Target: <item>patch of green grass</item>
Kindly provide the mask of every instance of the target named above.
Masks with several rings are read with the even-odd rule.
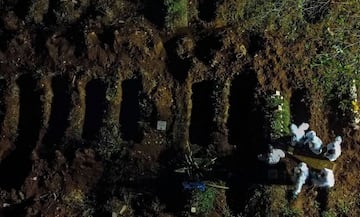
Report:
[[[285,204],[282,210],[282,212],[280,216],[283,217],[299,217],[303,216],[303,212],[300,210],[296,208],[291,208],[290,206],[286,205]]]
[[[338,216],[336,212],[333,210],[326,210],[328,211],[324,211],[321,213],[321,217],[337,217]]]
[[[196,205],[197,211],[198,213],[207,215],[208,214],[213,210],[216,197],[217,193],[216,189],[208,186],[204,192],[202,192],[198,190],[194,192],[193,198],[192,202]]]
[[[262,217],[265,216],[280,216],[287,217],[304,216],[301,210],[291,208],[286,196],[287,189],[286,186],[279,186],[275,185],[271,186],[261,185],[255,185],[251,187],[253,189],[250,195],[249,199],[247,199],[245,207],[240,216]]]
[[[165,0],[164,3],[166,8],[165,26],[170,30],[174,30],[177,28],[187,27],[188,25],[188,0]]]
[[[352,117],[351,88],[352,82],[354,79],[359,87],[360,59],[360,32],[359,30],[360,16],[354,16],[360,9],[360,1],[350,1],[345,4],[334,3],[330,16],[326,19],[322,35],[321,48],[319,53],[313,59],[311,65],[313,71],[317,72],[313,80],[313,86],[320,86],[326,96],[326,103],[330,104],[339,110],[337,116],[348,117]]]
[[[341,216],[348,216],[352,208],[354,208],[354,202],[350,202],[343,200],[338,200],[337,204],[336,205],[336,209],[337,213]]]

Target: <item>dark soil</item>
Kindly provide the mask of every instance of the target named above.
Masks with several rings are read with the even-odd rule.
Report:
[[[190,216],[188,208],[192,194],[183,190],[181,183],[195,178],[173,172],[185,164],[184,156],[191,150],[202,158],[218,157],[213,171],[202,174],[202,179],[219,182],[230,187],[228,191],[219,191],[213,210],[205,216],[226,216],[225,211],[235,216],[242,214],[257,185],[288,185],[290,164],[286,161],[272,168],[257,162],[256,156],[266,151],[268,142],[283,145],[287,141],[271,141],[267,122],[263,110],[265,94],[279,90],[290,101],[292,121],[297,124],[308,122],[326,144],[334,138],[334,132],[344,134],[344,156],[337,163],[337,177],[347,193],[358,192],[359,169],[358,156],[359,133],[344,125],[338,126],[330,107],[320,105],[324,97],[318,89],[309,87],[308,81],[314,78],[310,71],[308,56],[317,53],[316,47],[321,48],[322,44],[303,35],[292,41],[283,31],[265,30],[254,24],[253,28],[248,28],[249,22],[237,23],[233,20],[243,12],[228,17],[224,11],[233,12],[241,7],[234,1],[216,1],[202,0],[188,1],[188,27],[169,28],[167,14],[171,10],[165,7],[164,1],[156,0],[119,1],[87,0],[59,1],[50,0],[26,1],[0,1],[0,217],[31,216]],[[327,4],[310,7],[315,1],[310,0],[303,2],[309,9],[302,11],[306,25],[318,25],[332,9]],[[331,192],[319,192],[316,196],[313,188],[303,193],[320,203],[321,212],[334,205],[330,201]],[[280,179],[268,180],[269,171],[278,171]],[[166,121],[166,129],[158,129],[158,121]],[[300,197],[301,207],[313,206]],[[318,214],[316,207],[304,212]],[[315,35],[327,28],[319,26]],[[305,43],[315,43],[305,50]]]

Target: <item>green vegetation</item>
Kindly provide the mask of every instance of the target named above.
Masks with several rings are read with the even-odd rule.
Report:
[[[85,194],[82,190],[78,189],[75,189],[63,197],[63,202],[64,200],[65,205],[70,213],[73,212],[73,216],[77,216],[77,215],[90,217],[94,215],[95,211],[93,203]]]
[[[337,217],[338,216],[337,213],[332,210],[326,210],[328,211],[324,211],[321,213],[321,217]]]
[[[271,138],[273,139],[277,139],[290,134],[289,130],[290,120],[290,106],[288,100],[287,100],[277,92],[277,94],[271,95],[272,96],[266,98],[266,104],[265,108],[266,116],[269,122],[270,122],[271,133]]]
[[[286,186],[273,186],[257,185],[252,187],[254,192],[251,192],[251,196],[248,200],[244,209],[240,216],[259,217],[270,216],[293,217],[297,217],[304,216],[304,213],[300,210],[291,206],[286,198]]]
[[[188,1],[186,0],[165,0],[164,2],[165,6],[167,9],[165,21],[165,26],[170,30],[174,30],[178,28],[187,27],[188,25]]]
[[[210,213],[213,210],[216,197],[217,193],[216,189],[212,187],[207,187],[205,191],[203,192],[199,190],[194,191],[194,193],[192,199],[193,207],[194,205],[197,209],[197,213],[206,215]]]
[[[336,206],[336,210],[338,214],[338,216],[348,216],[350,212],[350,210],[354,208],[354,203],[353,203],[346,201],[342,200],[338,200]]]
[[[317,75],[313,82],[317,86],[321,87],[327,97],[326,103],[334,104],[338,110],[339,115],[350,118],[352,116],[351,112],[352,108],[351,89],[352,81],[355,80],[358,87],[359,85],[360,53],[360,33],[359,29],[360,25],[360,17],[356,14],[360,9],[360,5],[358,1],[349,1],[346,3],[333,3],[334,8],[324,23],[323,37],[321,50],[312,61],[312,69],[317,72]]]
[[[350,203],[343,200],[338,200],[336,203],[336,207],[325,211],[321,213],[321,217],[335,217],[350,216],[351,209],[355,208],[354,207],[354,203]]]
[[[300,210],[296,208],[293,208],[288,205],[284,205],[283,210],[282,208],[282,212],[280,216],[283,217],[299,217],[303,216],[303,212]]]

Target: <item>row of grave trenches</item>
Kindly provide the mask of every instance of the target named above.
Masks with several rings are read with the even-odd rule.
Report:
[[[155,105],[144,92],[141,77],[133,77],[120,81],[115,81],[115,85],[108,84],[100,78],[93,79],[85,78],[73,80],[66,76],[55,76],[48,79],[37,80],[30,74],[22,74],[13,85],[3,80],[2,102],[17,101],[18,108],[14,108],[14,103],[8,107],[5,103],[2,110],[3,116],[2,133],[14,132],[14,129],[8,129],[6,111],[11,109],[19,111],[18,116],[10,116],[11,120],[18,120],[18,126],[14,125],[10,127],[18,127],[17,134],[7,136],[10,144],[13,140],[15,145],[7,150],[3,150],[3,161],[1,165],[1,171],[10,175],[2,180],[2,189],[20,188],[26,178],[30,173],[34,154],[44,157],[57,149],[61,149],[64,138],[77,139],[88,141],[94,140],[102,127],[106,124],[105,120],[117,119],[121,129],[121,136],[124,141],[141,144],[154,135],[144,133],[153,131],[148,128],[155,128],[159,116]],[[246,158],[240,158],[236,160],[236,165],[241,165],[247,162],[254,163],[239,169],[251,170],[257,165],[253,161],[257,153],[264,148],[266,139],[258,135],[264,135],[264,121],[261,113],[257,108],[255,96],[258,85],[254,71],[248,70],[228,81],[224,84],[211,80],[200,81],[189,85],[190,90],[185,90],[187,101],[176,101],[177,104],[185,104],[188,112],[180,117],[186,117],[186,125],[181,128],[184,134],[174,138],[196,144],[206,149],[210,144],[214,144],[221,151],[231,150],[231,147],[236,146],[238,151],[247,153]],[[307,89],[301,89],[294,92],[291,101],[294,123],[310,119],[306,97]],[[178,127],[176,121],[183,121],[175,118],[174,123],[168,122],[174,128],[168,128],[169,135]],[[109,94],[109,87],[117,87],[113,95]],[[8,89],[12,89],[8,95]]]
[[[0,90],[1,151],[1,172],[10,175],[1,180],[1,187],[8,192],[13,188],[23,191],[30,191],[33,177],[39,177],[40,182],[34,182],[39,186],[38,197],[49,187],[61,183],[67,189],[81,189],[86,194],[98,193],[106,188],[97,184],[97,179],[90,175],[107,179],[111,170],[116,174],[129,179],[108,188],[128,188],[135,192],[155,191],[142,195],[134,206],[137,210],[135,214],[141,215],[142,201],[151,207],[154,194],[168,207],[168,211],[180,212],[183,206],[174,201],[174,194],[182,196],[181,186],[171,167],[164,169],[183,150],[186,143],[206,149],[213,144],[219,152],[234,156],[227,165],[234,170],[255,170],[258,165],[253,162],[257,153],[263,151],[266,140],[265,126],[258,97],[266,90],[282,89],[290,100],[293,121],[298,124],[307,120],[326,140],[331,136],[327,129],[327,117],[316,100],[321,100],[321,96],[314,95],[310,88],[293,88],[287,81],[294,78],[278,71],[278,63],[284,60],[268,49],[270,41],[276,41],[268,35],[255,32],[245,32],[233,27],[228,27],[180,32],[171,37],[142,21],[136,20],[109,27],[99,22],[82,20],[58,29],[26,27],[20,21],[23,17],[16,14],[7,14],[8,22],[0,21],[1,31],[0,53],[1,69]],[[105,164],[102,176],[99,167],[103,166],[98,159],[98,155],[88,150],[96,149],[97,136],[106,126],[114,123],[119,126],[122,147],[128,148],[129,156],[123,157],[112,156],[111,160],[119,158],[123,159],[116,168]],[[236,212],[240,211],[239,200],[244,206],[252,183],[247,182],[242,188],[235,182],[229,182],[233,190],[227,194],[228,205]],[[65,165],[76,168],[70,174],[58,177],[51,185],[51,161],[62,161],[61,155],[65,155]],[[199,19],[211,24],[217,7],[199,0]],[[158,120],[167,121],[166,132],[156,130]],[[21,208],[32,207],[39,210],[46,206],[37,201],[35,205],[22,204]],[[48,166],[41,158],[51,159]],[[84,179],[92,180],[86,188]],[[244,159],[239,157],[243,152],[248,153]],[[75,183],[65,182],[72,176]],[[68,172],[60,167],[59,174]],[[51,197],[49,201],[62,202]],[[179,185],[174,189],[174,185],[168,179]],[[64,150],[60,155],[56,149]],[[83,174],[84,167],[88,175]],[[267,76],[267,82],[262,80]]]

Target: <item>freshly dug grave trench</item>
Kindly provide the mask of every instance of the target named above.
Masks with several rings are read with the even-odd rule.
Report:
[[[18,77],[17,84],[20,90],[20,116],[18,130],[18,135],[15,142],[15,150],[13,151],[1,162],[0,169],[0,174],[6,174],[1,180],[1,188],[7,189],[18,188],[22,185],[26,177],[30,174],[32,165],[31,154],[38,140],[41,120],[41,115],[42,107],[40,99],[40,93],[37,86],[38,85],[37,80],[35,80],[30,73]]]
[[[87,140],[94,139],[98,134],[101,127],[103,123],[102,123],[106,109],[106,87],[104,83],[100,80],[92,80],[87,83],[86,88],[86,109],[84,122],[83,133],[82,137]]]
[[[44,137],[43,142],[43,150],[40,150],[40,152],[48,153],[60,148],[62,143],[64,139],[66,129],[69,127],[69,118],[71,106],[71,94],[70,90],[69,81],[65,77],[57,76],[52,78],[52,89],[53,95],[51,107],[51,113],[49,123],[49,127],[47,132]]]

